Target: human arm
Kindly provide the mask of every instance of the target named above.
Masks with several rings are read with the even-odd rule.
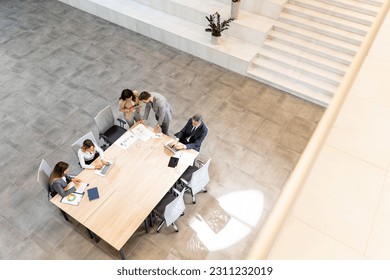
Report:
[[[61,182],[62,179],[55,179],[51,184],[51,190],[56,192],[57,193],[62,197],[65,197],[72,193],[76,191],[76,189],[74,186],[66,190],[65,191],[66,186],[65,188],[62,187]],[[68,183],[67,188],[69,185]]]
[[[191,133],[192,123],[191,117],[187,122],[185,126],[178,132],[175,134],[173,135],[180,140],[181,139],[183,139]]]
[[[148,102],[145,107],[143,119],[142,118],[141,123],[145,123],[143,122],[148,119],[151,107],[151,106]]]
[[[104,155],[104,151],[97,145],[96,144],[97,143],[93,143],[95,144],[95,153],[96,151],[99,154],[101,162],[102,162],[102,164],[106,165],[109,163],[105,160]]]
[[[202,143],[206,136],[208,132],[208,128],[203,124],[201,128],[197,128],[200,129],[201,129],[199,134],[195,134],[191,139],[192,139],[191,143],[190,143],[184,145],[184,149],[193,149],[199,151]]]
[[[78,156],[79,162],[81,167],[85,169],[101,169],[102,167],[102,165],[100,164],[95,165],[93,164],[86,164],[85,161],[84,154],[82,150],[80,148],[78,151]]]

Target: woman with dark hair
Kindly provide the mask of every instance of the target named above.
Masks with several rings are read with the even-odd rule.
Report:
[[[119,99],[119,111],[123,113],[124,118],[129,126],[130,127],[134,126],[134,121],[136,121],[137,122],[141,120],[140,109],[141,105],[138,99],[138,91],[135,90],[133,91],[129,89],[124,89],[121,94],[121,96]]]
[[[92,140],[88,139],[86,139],[83,143],[83,144],[78,151],[78,156],[79,162],[81,167],[87,169],[100,169],[104,166],[102,165],[107,165],[108,163],[104,158],[104,153],[102,149],[98,146]],[[99,157],[100,156],[101,163],[96,164],[92,164],[93,161]]]
[[[55,166],[52,172],[51,173],[49,180],[50,189],[50,193],[52,197],[56,195],[57,193],[62,197],[64,197],[76,191],[76,187],[74,186],[69,189],[69,185],[72,181],[73,182],[77,185],[82,181],[79,179],[73,179],[67,174],[69,170],[69,164],[65,162],[61,161],[55,165]]]

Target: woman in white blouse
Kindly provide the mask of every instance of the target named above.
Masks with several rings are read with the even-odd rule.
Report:
[[[82,168],[89,169],[101,169],[104,165],[108,165],[108,163],[104,158],[104,154],[103,150],[92,141],[90,139],[86,139],[83,143],[82,147],[78,150],[78,154],[79,162]],[[93,161],[99,157],[100,155],[100,159],[101,163],[98,163],[92,164]]]

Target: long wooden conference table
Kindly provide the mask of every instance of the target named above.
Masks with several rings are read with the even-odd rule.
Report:
[[[52,198],[51,202],[103,240],[119,251],[121,258],[126,259],[122,248],[159,202],[179,178],[189,165],[180,163],[174,168],[168,167],[168,163],[173,153],[163,147],[171,138],[163,134],[161,138],[151,138],[145,142],[139,138],[125,150],[114,142],[105,152],[105,158],[115,162],[105,177],[95,174],[95,170],[84,170],[76,177],[89,184],[78,206],[62,203],[59,194]],[[100,198],[89,201],[87,190],[97,186]],[[195,158],[199,152],[188,150],[184,153],[191,153]]]

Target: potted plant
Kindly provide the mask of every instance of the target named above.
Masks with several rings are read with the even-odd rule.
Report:
[[[240,8],[240,4],[241,0],[232,0],[231,5],[231,18],[236,19],[238,19],[239,10]]]
[[[229,25],[230,22],[234,20],[233,18],[229,18],[228,20],[223,20],[221,23],[220,15],[217,11],[216,13],[212,14],[207,17],[206,15],[206,18],[209,22],[208,26],[210,26],[204,30],[207,32],[211,32],[211,42],[216,45],[219,44],[220,40],[221,34],[223,31],[228,29]]]

